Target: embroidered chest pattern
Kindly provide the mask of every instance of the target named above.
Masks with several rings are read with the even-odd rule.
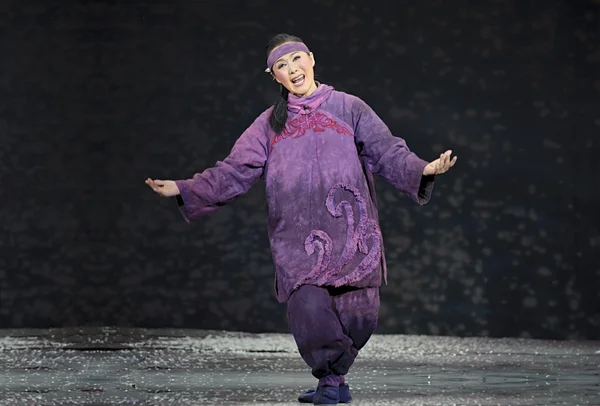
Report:
[[[311,130],[315,132],[323,132],[330,127],[338,133],[353,136],[353,134],[346,128],[325,114],[320,112],[316,112],[311,114],[299,116],[289,121],[282,133],[274,136],[271,141],[271,148],[277,143],[289,137],[298,138],[306,134],[307,131]]]

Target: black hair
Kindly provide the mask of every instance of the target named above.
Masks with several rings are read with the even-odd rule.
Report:
[[[281,91],[280,96],[275,103],[269,119],[269,124],[276,134],[280,134],[284,130],[286,122],[287,122],[288,114],[287,108],[289,91],[281,84]],[[289,42],[304,42],[298,37],[284,33],[280,33],[271,38],[267,44],[266,48],[267,58],[274,49],[280,45]]]

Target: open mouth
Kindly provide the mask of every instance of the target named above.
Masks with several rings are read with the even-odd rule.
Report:
[[[292,80],[292,82],[294,85],[294,86],[298,87],[303,85],[305,81],[305,77],[304,75],[300,75]]]

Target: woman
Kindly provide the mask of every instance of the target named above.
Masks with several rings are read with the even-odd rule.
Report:
[[[317,404],[332,404],[351,401],[350,389],[343,380],[358,353],[376,328],[379,308],[379,290],[382,278],[387,283],[383,243],[378,220],[373,174],[380,176],[421,205],[430,200],[435,175],[443,173],[455,164],[457,158],[450,159],[451,150],[431,162],[426,162],[408,149],[404,140],[394,136],[368,105],[360,99],[314,81],[314,56],[299,37],[279,33],[267,45],[267,70],[281,86],[281,96],[275,104],[260,115],[236,142],[229,155],[222,161],[189,179],[176,181],[147,179],[146,183],[161,196],[176,196],[181,213],[187,222],[211,213],[245,193],[261,176],[265,176],[268,213],[268,233],[276,271],[275,291],[279,303],[287,302],[289,325],[301,355],[319,381],[316,389],[300,395],[299,401]]]

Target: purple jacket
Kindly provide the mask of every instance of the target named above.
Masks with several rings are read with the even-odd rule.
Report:
[[[273,107],[263,112],[235,143],[228,157],[190,179],[175,181],[181,193],[177,198],[181,212],[187,223],[213,212],[246,192],[264,173],[268,211],[268,232],[275,268],[275,288],[278,301],[285,302],[300,285],[372,287],[381,286],[382,275],[387,284],[387,273],[381,233],[379,225],[373,174],[377,174],[422,206],[430,200],[434,178],[421,175],[427,163],[409,150],[404,140],[391,134],[388,128],[366,103],[357,97],[334,90],[331,86],[320,84],[317,90],[308,97],[289,96],[287,129],[276,135],[267,122]]]

